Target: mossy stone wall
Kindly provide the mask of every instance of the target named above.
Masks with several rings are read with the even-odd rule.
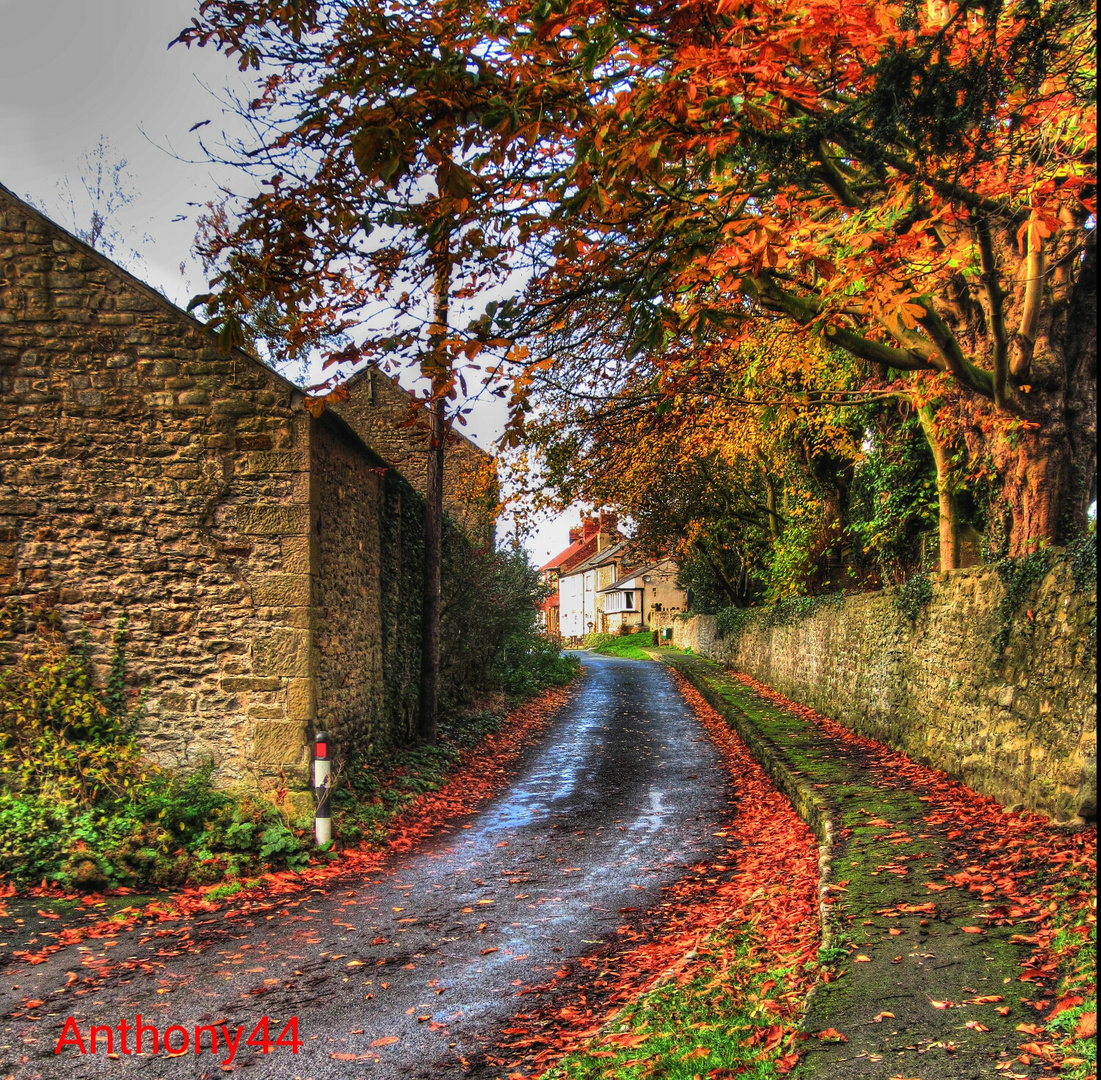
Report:
[[[1093,544],[1088,543],[1075,552],[1054,551],[992,567],[977,567],[931,576],[918,601],[898,588],[806,603],[788,614],[771,608],[745,614],[699,651],[735,670],[742,671],[847,726],[939,769],[1006,805],[1022,805],[1058,820],[1096,816],[1096,589]],[[700,616],[674,627],[676,645],[707,642],[713,632],[715,617]]]

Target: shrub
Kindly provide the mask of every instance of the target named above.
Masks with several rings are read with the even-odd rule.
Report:
[[[266,864],[296,867],[308,860],[301,837],[291,830],[273,805],[258,793],[220,791],[213,786],[211,761],[184,777],[162,769],[142,755],[137,739],[142,705],[127,706],[124,677],[125,622],[119,624],[106,688],[95,687],[83,649],[68,650],[57,634],[36,637],[14,666],[0,672],[0,873],[22,883],[51,882],[70,887],[175,886],[207,880]]]

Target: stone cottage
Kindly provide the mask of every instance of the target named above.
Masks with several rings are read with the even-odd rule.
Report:
[[[383,744],[411,726],[416,700],[419,626],[409,601],[420,589],[423,465],[418,473],[417,440],[425,438],[403,389],[376,369],[350,380],[348,398],[316,419],[306,408],[303,392],[242,350],[226,356],[203,325],[0,186],[0,604],[17,613],[16,628],[53,615],[70,639],[87,631],[94,663],[105,665],[119,619],[126,617],[128,678],[146,694],[145,741],[150,754],[166,766],[189,766],[213,756],[220,781],[252,780],[265,789],[306,784],[311,729],[354,725],[359,737]],[[447,507],[483,540],[493,537],[493,460],[466,439],[456,438],[446,477]]]

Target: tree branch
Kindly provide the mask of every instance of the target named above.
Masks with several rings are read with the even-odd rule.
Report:
[[[1008,336],[1004,314],[1004,303],[1005,293],[999,282],[989,226],[986,217],[977,217],[975,221],[981,264],[981,278],[988,304],[992,336],[995,344],[993,389],[995,406],[1005,409],[1008,372]]]
[[[950,373],[968,388],[989,398],[994,398],[993,374],[978,367],[966,358],[954,334],[940,315],[936,312],[930,299],[922,296],[917,302],[925,310],[926,316],[918,320],[939,348]]]
[[[824,139],[819,144],[820,159],[826,175],[825,182],[830,189],[843,204],[849,208],[858,209],[862,208],[863,204],[852,191],[847,180],[835,164]]]
[[[1042,301],[1045,263],[1042,241],[1038,237],[1034,241],[1030,236],[1025,268],[1025,289],[1020,326],[1017,336],[1017,351],[1011,363],[1010,372],[1016,380],[1027,379],[1031,366]]]
[[[936,369],[934,364],[910,350],[899,349],[866,338],[859,334],[833,324],[825,326],[825,334],[834,343],[857,357],[876,363],[881,363],[898,370],[923,370]],[[765,275],[760,278],[751,279],[760,299],[765,302],[769,302],[802,325],[806,325],[822,313],[822,305],[816,300],[799,296],[779,288],[769,275]]]

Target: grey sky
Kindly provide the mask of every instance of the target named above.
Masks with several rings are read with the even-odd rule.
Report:
[[[68,178],[70,190],[81,196],[81,158],[105,139],[113,156],[127,159],[129,182],[137,198],[118,214],[117,228],[142,257],[126,265],[182,306],[206,285],[200,268],[190,254],[198,208],[217,196],[219,183],[240,186],[241,177],[209,165],[199,144],[200,134],[208,145],[217,145],[224,130],[232,136],[239,122],[217,99],[225,87],[250,88],[233,62],[211,50],[167,46],[197,11],[198,0],[0,0],[0,182],[21,196],[29,196],[60,223],[71,228],[58,184]],[[527,544],[537,564],[564,547],[570,515],[545,524]],[[465,432],[488,449],[501,428],[500,409],[478,407]],[[203,119],[212,122],[193,134],[189,128]]]

